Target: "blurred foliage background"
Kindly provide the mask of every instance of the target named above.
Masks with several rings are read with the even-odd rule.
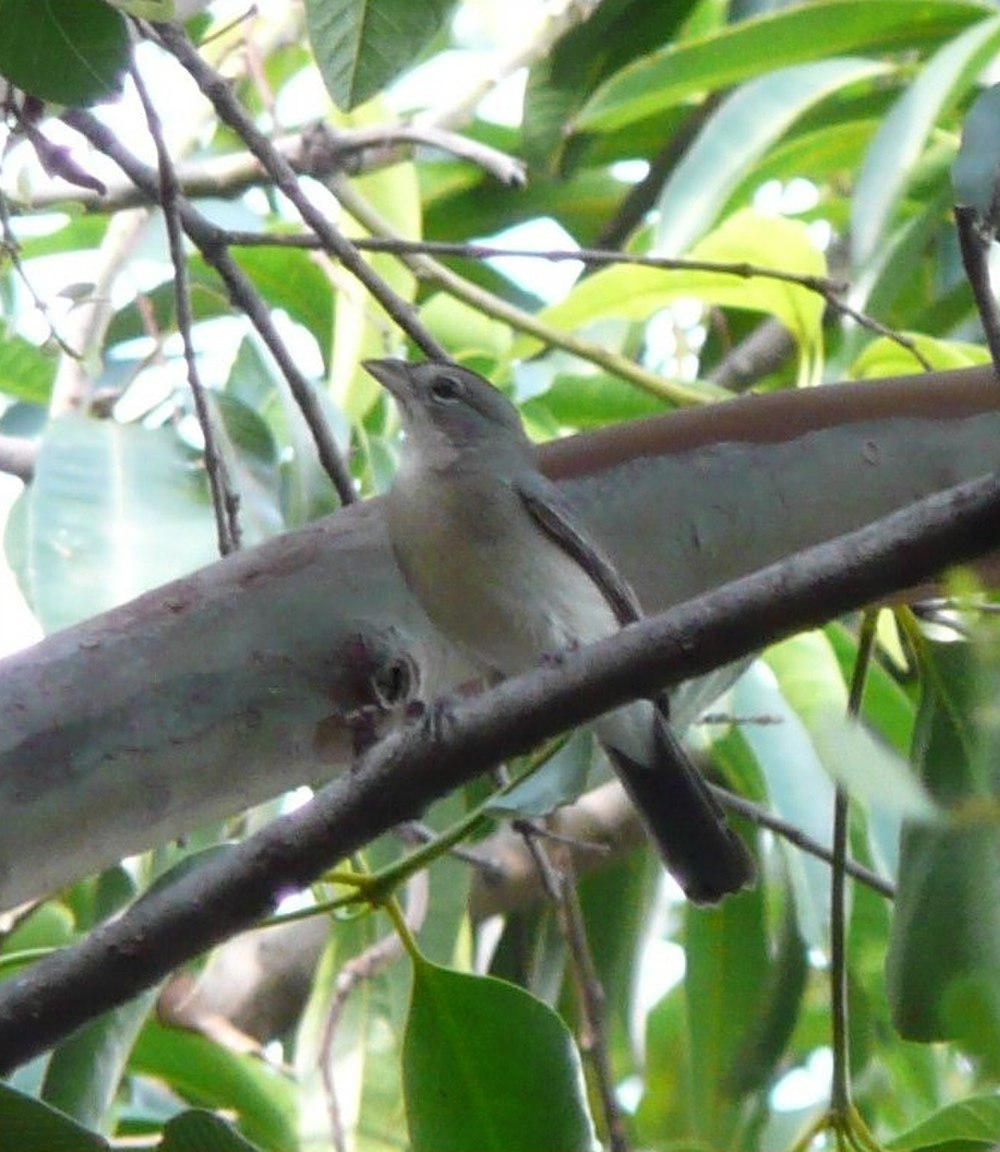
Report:
[[[786,279],[738,276],[710,267],[587,266],[567,259],[375,254],[372,264],[449,353],[510,392],[538,440],[729,396],[989,362],[954,228],[952,171],[969,107],[985,99],[969,181],[991,187],[998,161],[1000,14],[987,0],[566,0],[320,0],[170,5],[167,0],[0,0],[0,76],[6,77],[0,287],[0,449],[30,454],[29,485],[5,475],[6,557],[29,611],[18,616],[12,588],[3,602],[4,648],[90,616],[214,559],[217,547],[198,422],[187,382],[162,212],[143,206],[118,168],[68,128],[62,108],[91,106],[121,144],[151,165],[157,156],[128,67],[130,18],[179,19],[261,129],[299,163],[301,187],[350,234],[571,253],[580,246],[782,270]],[[985,610],[919,621],[910,613],[880,617],[859,734],[840,725],[859,648],[858,620],[840,621],[766,651],[691,739],[706,771],[828,843],[836,780],[851,790],[850,853],[896,888],[896,902],[860,883],[849,887],[846,967],[852,1104],[831,1118],[830,869],[770,833],[756,833],[763,883],[712,911],[684,906],[645,846],[617,855],[579,878],[579,909],[605,999],[606,1032],[594,1037],[556,908],[539,897],[479,923],[469,910],[475,867],[446,856],[433,863],[417,958],[376,952],[389,923],[381,915],[309,921],[206,961],[205,986],[250,983],[256,1013],[205,997],[198,1011],[160,1010],[149,995],[98,1021],[0,1086],[2,1143],[27,1152],[131,1146],[179,1149],[582,1149],[598,1138],[619,1148],[774,1149],[837,1146],[968,1150],[1000,1144],[1000,851],[997,834],[997,637]],[[215,225],[277,238],[232,248],[326,415],[362,496],[385,490],[398,460],[399,420],[359,362],[415,348],[334,260],[279,239],[302,234],[297,215],[169,55],[147,41],[134,49],[185,191]],[[251,544],[333,510],[338,502],[280,370],[208,261],[188,250],[194,345]],[[118,868],[47,900],[2,936],[0,977],[86,932],[137,895],[152,867]],[[320,119],[336,133],[416,125],[418,143],[384,134],[324,172],[304,161],[303,135]],[[590,1051],[583,1083],[578,1046],[597,1042],[622,1116],[614,1132]],[[439,830],[461,818],[474,797],[451,797],[432,816]],[[559,753],[575,781],[592,754],[582,738]],[[440,146],[442,131],[461,134],[474,159]],[[371,866],[398,854],[396,841],[371,848]]]

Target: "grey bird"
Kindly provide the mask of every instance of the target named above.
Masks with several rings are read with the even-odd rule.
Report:
[[[386,358],[364,364],[399,404],[405,433],[400,467],[388,497],[388,528],[393,552],[409,586],[436,627],[483,667],[507,677],[558,653],[603,638],[642,616],[636,594],[581,525],[559,490],[542,475],[515,406],[496,388],[473,371],[445,362],[408,363]],[[597,736],[657,845],[666,866],[692,902],[713,903],[753,882],[754,862],[742,840],[728,826],[720,806],[684,752],[667,721],[666,695],[655,701],[641,700],[603,716],[596,724]]]

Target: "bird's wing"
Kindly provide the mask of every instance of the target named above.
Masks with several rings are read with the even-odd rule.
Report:
[[[634,591],[608,558],[587,534],[577,526],[572,509],[560,492],[540,475],[518,478],[514,483],[514,489],[528,512],[545,534],[567,553],[583,568],[599,588],[613,612],[620,626],[636,622],[642,615],[641,607]]]

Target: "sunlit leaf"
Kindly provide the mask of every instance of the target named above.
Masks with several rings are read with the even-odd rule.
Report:
[[[886,1146],[894,1152],[916,1152],[920,1149],[941,1149],[945,1152],[954,1145],[963,1150],[981,1146],[995,1146],[1000,1140],[1000,1096],[993,1094],[966,1098],[942,1109],[899,1136],[889,1141]]]
[[[197,461],[186,454],[172,429],[150,430],[68,415],[50,423],[41,442],[33,484],[28,492],[17,574],[23,591],[46,630],[54,630],[133,598],[144,591],[205,564],[217,556],[214,524],[206,493],[204,474]]]
[[[883,240],[886,223],[901,195],[931,131],[937,121],[956,105],[980,72],[995,54],[1000,43],[1000,17],[978,23],[945,45],[927,62],[882,123],[870,146],[856,183],[852,200],[851,229],[852,256],[855,267],[864,266]]]
[[[854,51],[913,45],[945,38],[986,15],[982,5],[944,0],[882,0],[877,4],[859,4],[852,0],[830,0],[803,5],[727,26],[700,39],[667,47],[640,59],[611,77],[593,96],[577,117],[574,127],[583,131],[615,131],[693,93],[727,87],[765,71]]]
[[[668,255],[681,255],[713,224],[732,191],[789,126],[807,110],[840,88],[883,73],[886,66],[869,60],[848,57],[819,61],[773,72],[745,84],[725,100],[704,125],[699,134],[670,175],[659,198],[656,251]]]

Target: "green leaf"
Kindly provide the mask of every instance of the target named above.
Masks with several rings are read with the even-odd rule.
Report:
[[[973,207],[985,221],[994,207],[1000,173],[1000,82],[980,94],[974,102],[965,119],[960,150],[953,167],[953,184],[957,203]]]
[[[1000,841],[995,827],[981,821],[946,828],[905,825],[901,845],[900,874],[886,962],[887,987],[894,1025],[904,1038],[923,1041],[961,1038],[965,1028],[955,989],[1000,981]],[[917,720],[913,751],[915,764],[928,791],[944,806],[995,800],[1000,787],[997,745],[982,747],[979,726],[985,701],[992,701],[997,685],[996,668],[983,663],[970,643],[926,645],[921,654],[924,692]]]
[[[312,434],[285,380],[270,355],[255,336],[248,336],[241,343],[227,382],[225,392],[255,410],[267,423],[277,443],[291,452],[281,452],[280,506],[283,519],[289,527],[299,526],[334,510],[339,504],[330,479],[320,463]],[[316,388],[314,393],[337,437],[345,446],[350,433],[346,422],[327,397],[326,393]]]
[[[550,1009],[521,989],[498,979],[461,974],[421,960],[415,964],[413,994],[404,1047],[403,1072],[411,1145],[415,1152],[548,1152],[591,1152],[596,1138],[588,1110],[579,1056],[567,1027]]]
[[[668,4],[651,4],[646,0],[603,0],[591,15],[560,38],[550,51],[532,65],[525,93],[522,126],[525,158],[533,170],[543,168],[551,172],[559,171],[566,138],[565,125],[599,83],[636,57],[647,54],[652,47],[670,40],[695,4],[695,0],[675,0]]]
[[[118,91],[121,76],[127,64],[129,51],[128,33],[123,16],[101,0],[0,0],[0,73],[25,92],[56,103],[77,106],[114,95]]]
[[[959,1144],[963,1149],[981,1145],[990,1146],[1000,1143],[1000,1095],[991,1094],[971,1097],[947,1106],[887,1143],[887,1147],[895,1152],[915,1152],[919,1149],[948,1149],[954,1144]]]
[[[820,761],[807,729],[784,695],[773,672],[763,661],[756,661],[733,689],[732,706],[737,715],[763,715],[775,717],[779,723],[761,725],[750,724],[739,727],[738,735],[751,750],[765,779],[770,805],[778,815],[794,824],[819,842],[829,844],[835,789]],[[829,871],[826,865],[782,840],[781,849],[791,882],[800,932],[811,947],[826,948],[829,916]]]
[[[525,780],[516,784],[508,791],[496,795],[486,807],[489,812],[510,817],[533,818],[547,815],[559,807],[573,802],[581,793],[585,787],[592,760],[592,738],[586,730],[578,730],[552,755],[545,765]]]
[[[773,72],[745,84],[725,100],[707,122],[671,174],[662,191],[657,206],[659,221],[655,250],[665,255],[681,255],[713,222],[735,188],[758,161],[800,116],[838,89],[885,72],[886,65],[864,59],[847,57],[814,62]]]
[[[51,422],[42,439],[33,483],[28,490],[16,572],[21,586],[45,630],[54,630],[112,607],[213,560],[217,556],[214,522],[208,503],[204,474],[198,462],[186,454],[173,431],[165,427],[155,431],[77,416],[67,416]]]
[[[590,375],[559,374],[546,392],[521,406],[522,415],[528,420],[539,420],[543,415],[561,427],[581,431],[661,413],[668,407],[664,402],[615,377],[602,373]]]
[[[547,325],[571,331],[606,317],[645,320],[680,296],[695,296],[710,304],[772,314],[790,329],[802,349],[803,374],[810,377],[817,362],[822,335],[823,298],[796,284],[762,278],[745,279],[728,273],[629,266],[616,266],[596,273],[580,282],[561,303],[544,310],[539,317]],[[826,262],[801,222],[765,216],[747,209],[729,218],[690,251],[690,259],[741,264],[746,263],[807,275],[825,276]],[[522,336],[515,342],[514,355],[528,356],[541,346],[535,338]]]
[[[106,0],[113,6],[137,18],[155,21],[168,21],[174,18],[174,5],[173,0]]]
[[[341,109],[350,110],[379,92],[402,72],[412,66],[422,50],[443,25],[457,0],[425,0],[416,4],[409,0],[307,0],[306,7],[309,33],[319,70],[334,101]]]
[[[878,3],[859,3],[855,0],[821,0],[725,27],[699,39],[661,49],[621,70],[598,89],[572,125],[576,130],[612,131],[662,110],[694,94],[734,85],[755,75],[791,65],[845,53],[915,45],[947,38],[989,13],[991,8],[975,3],[957,3],[950,0],[882,0]]]
[[[0,1131],[3,1135],[5,1147],[22,1152],[110,1152],[110,1147],[104,1139],[53,1108],[32,1097],[19,1092],[0,1080]]]
[[[291,1152],[298,1148],[298,1116],[296,1087],[288,1078],[259,1059],[230,1051],[194,1032],[166,1027],[149,1018],[137,1039],[131,1062],[131,1070],[161,1078],[179,1095],[194,1102],[234,1111],[247,1137],[276,1152]]]
[[[750,1030],[756,1028],[763,1005],[769,967],[763,888],[758,885],[754,890],[730,896],[714,909],[688,906],[686,918],[686,967],[685,980],[692,1076],[692,1113],[695,1131],[714,1147],[728,1147],[732,1141],[740,1094],[733,1072]]]
[[[330,393],[335,403],[353,420],[361,420],[370,412],[381,394],[377,382],[360,366],[364,359],[385,354],[387,318],[366,293],[341,290],[336,297],[330,361]],[[420,236],[421,210],[418,184],[414,164],[404,163],[358,177],[355,183],[358,192],[383,219],[387,220],[395,233],[407,239],[416,239]],[[415,293],[415,279],[410,271],[391,255],[376,255],[371,258],[372,267],[401,298],[411,301]],[[351,223],[344,230],[351,237],[368,234],[359,225]]]
[[[880,337],[871,343],[852,364],[850,374],[854,379],[870,379],[919,373],[925,370],[911,351],[897,342],[886,337]],[[937,339],[915,332],[900,333],[908,338],[927,360],[933,370],[946,371],[970,367],[990,362],[990,354],[985,346],[950,340]]]
[[[0,333],[0,393],[34,404],[48,404],[57,368],[57,358],[15,333]]]
[[[853,265],[857,268],[864,267],[882,243],[887,223],[904,190],[934,125],[959,102],[1000,45],[1000,16],[974,25],[938,51],[926,64],[883,121],[868,150],[853,193],[850,231]]]
[[[260,1146],[249,1142],[222,1118],[204,1110],[194,1109],[175,1117],[164,1126],[162,1142],[159,1146],[159,1152],[261,1152]]]
[[[89,1022],[57,1047],[48,1062],[42,1093],[44,1101],[88,1127],[110,1133],[109,1116],[137,1034],[157,998],[154,989]]]

